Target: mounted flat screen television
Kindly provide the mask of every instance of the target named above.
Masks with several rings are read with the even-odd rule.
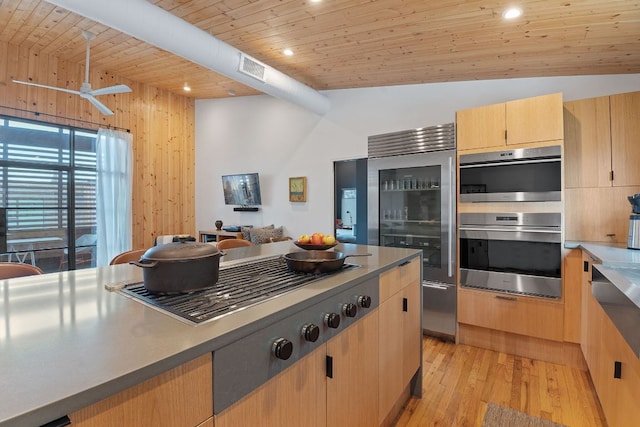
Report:
[[[226,205],[255,206],[261,205],[261,196],[259,178],[258,173],[249,173],[245,174],[226,175],[222,176],[223,189],[225,202]]]

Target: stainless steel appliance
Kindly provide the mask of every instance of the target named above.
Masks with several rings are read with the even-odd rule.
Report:
[[[329,273],[319,274],[302,274],[289,271],[283,257],[278,256],[260,260],[243,263],[219,269],[219,279],[214,285],[203,290],[186,294],[161,294],[149,292],[143,283],[127,286],[123,292],[153,307],[170,314],[174,317],[191,324],[197,324],[212,321],[226,315],[259,303],[319,280],[325,277]],[[353,264],[345,263],[339,271],[357,267]]]
[[[557,201],[561,200],[561,146],[550,146],[548,147],[532,148],[463,155],[460,156],[460,202]]]
[[[459,215],[460,281],[461,286],[534,296],[560,299],[562,290],[561,281],[561,213],[463,213]]]
[[[368,244],[373,245],[417,248],[423,251],[422,287],[423,295],[423,312],[422,325],[425,333],[451,339],[456,335],[455,234],[455,129],[453,124],[449,124],[369,137],[368,186]]]
[[[635,194],[635,195],[627,197],[632,206],[632,213],[629,218],[629,228],[627,248],[632,249],[640,249],[640,194]]]

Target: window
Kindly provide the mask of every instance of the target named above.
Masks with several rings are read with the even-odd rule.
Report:
[[[95,266],[96,220],[96,132],[15,118],[0,116],[0,215],[4,215],[6,230],[6,248],[0,243],[2,261],[25,262],[37,265],[46,272]]]

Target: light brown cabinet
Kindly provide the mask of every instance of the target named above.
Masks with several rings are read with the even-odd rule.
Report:
[[[597,303],[591,294],[591,288],[590,284],[592,275],[592,266],[593,260],[586,252],[582,251],[583,271],[581,276],[582,280],[581,285],[581,333],[580,344],[582,352],[588,367],[594,366],[594,347],[596,338],[599,339],[600,335],[599,331],[589,329],[598,326],[593,323],[594,313],[593,304]]]
[[[640,134],[640,91],[610,96],[611,122],[612,162],[614,172],[613,181],[613,186],[635,186],[640,185],[640,169],[638,166],[638,159],[640,159],[640,143],[638,143],[638,138]]]
[[[565,188],[580,188],[634,186],[640,185],[640,170],[637,166],[637,161],[640,157],[640,146],[637,142],[637,138],[640,133],[640,91],[568,102],[564,104],[565,137]]]
[[[637,136],[640,132],[640,92],[628,93],[568,102],[564,105],[565,127],[565,236],[567,240],[627,243],[628,218],[631,211],[627,196],[640,192],[640,169],[637,165],[640,154],[640,146],[637,142]]]
[[[322,427],[326,426],[326,372],[325,368],[326,354],[326,345],[323,345],[303,358],[295,364],[254,391],[248,396],[230,407],[215,417],[215,427],[257,426],[299,426]]]
[[[562,278],[564,309],[564,341],[579,344],[581,339],[581,295],[583,262],[582,249],[573,249],[564,253]]]
[[[73,426],[99,426],[103,427],[130,426],[196,426],[210,419],[213,414],[212,358],[210,353],[196,359],[80,410],[68,415]]]
[[[420,322],[421,305],[420,294],[420,259],[416,258],[412,262],[383,273],[380,277],[380,305],[379,309],[380,319],[379,354],[379,381],[378,424],[382,423],[388,415],[419,368],[420,364],[421,327]]]
[[[581,347],[595,388],[609,426],[640,426],[640,408],[637,404],[637,397],[640,393],[640,360],[633,352],[606,313],[591,292],[591,265],[592,261],[588,255],[584,253],[584,260],[587,264],[589,270],[583,274],[582,293],[582,326]],[[615,376],[616,364],[619,364],[619,379]]]
[[[378,399],[378,377],[377,373],[378,355],[375,350],[378,346],[378,312],[366,316],[343,332],[327,342],[327,355],[332,361],[332,378],[327,378],[326,396],[327,426],[337,426],[346,424],[363,427],[376,425],[377,415],[375,409]],[[294,423],[293,425],[308,425]]]
[[[458,151],[487,149],[494,150],[506,148],[512,145],[539,143],[549,141],[562,141],[563,134],[562,94],[558,93],[458,111],[456,115]]]
[[[609,96],[567,102],[564,105],[564,120],[565,132],[564,136],[565,164],[565,188],[598,187],[611,187],[610,173],[612,169],[611,160],[611,142]]]
[[[563,341],[563,305],[561,301],[549,300],[533,297],[511,295],[497,292],[460,288],[458,292],[458,322],[474,326],[555,341]]]

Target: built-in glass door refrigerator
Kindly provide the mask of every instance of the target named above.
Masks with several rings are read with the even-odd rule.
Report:
[[[368,242],[372,245],[421,249],[423,256],[423,330],[427,334],[455,340],[456,328],[455,239],[455,168],[456,150],[443,150],[417,154],[370,158],[368,164]]]

